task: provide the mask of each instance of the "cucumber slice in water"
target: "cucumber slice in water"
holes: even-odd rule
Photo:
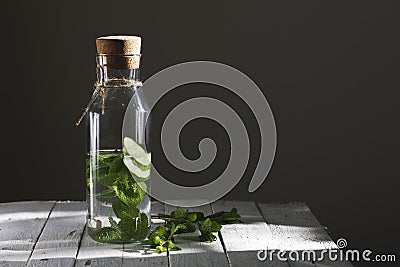
[[[150,174],[150,169],[146,170],[143,170],[136,165],[133,161],[133,160],[127,157],[124,157],[123,161],[125,165],[133,175],[140,179],[145,180],[146,180],[149,178]]]
[[[143,148],[132,139],[128,137],[124,137],[124,148],[129,155],[133,157],[133,159],[137,164],[140,168],[145,170],[150,168],[151,160],[151,153],[147,153]]]

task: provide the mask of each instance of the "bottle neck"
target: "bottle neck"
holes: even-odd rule
[[[140,81],[140,72],[139,65],[140,55],[97,55],[97,64],[96,69],[97,77],[96,84],[101,86],[108,87],[121,87],[132,86],[133,83]]]

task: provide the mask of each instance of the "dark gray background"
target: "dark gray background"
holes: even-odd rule
[[[85,199],[84,174],[85,128],[73,126],[90,95],[95,75],[95,37],[102,35],[123,33],[141,35],[143,39],[142,75],[143,79],[170,65],[191,60],[213,60],[234,66],[251,77],[264,92],[275,115],[278,134],[278,146],[275,162],[267,180],[259,190],[250,195],[247,190],[257,153],[258,131],[251,131],[255,155],[243,180],[226,198],[270,202],[305,201],[324,225],[328,226],[334,238],[345,237],[351,248],[369,248],[381,253],[397,253],[399,214],[399,98],[400,22],[398,1],[222,1],[162,1],[158,3],[141,1],[16,1],[2,10],[7,26],[2,38],[2,126],[3,144],[0,201],[43,199]],[[215,166],[205,175],[181,178],[165,163],[158,146],[153,148],[155,164],[172,173],[170,179],[185,184],[205,183],[225,167],[229,144],[222,128],[205,120],[199,120],[186,127],[181,138],[183,151],[190,157],[196,157],[196,142],[204,136],[216,138],[220,152]],[[193,85],[179,88],[156,108],[152,140],[157,144],[157,129],[167,111],[183,99],[199,95],[207,95],[217,97],[232,105],[252,125],[254,118],[242,102],[220,88],[206,85]]]

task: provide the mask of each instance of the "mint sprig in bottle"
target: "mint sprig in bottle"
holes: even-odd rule
[[[139,74],[141,38],[136,36],[107,36],[96,39],[97,55],[97,78],[91,100],[77,124],[84,118],[86,119],[87,135],[86,179],[87,191],[87,226],[89,235],[97,241],[106,242],[130,242],[142,240],[147,236],[150,220],[150,198],[148,194],[150,187],[149,181],[150,177],[151,155],[146,144],[146,136],[148,132],[148,124],[149,110],[143,95]],[[125,122],[129,121],[129,127],[123,125],[125,115]]]

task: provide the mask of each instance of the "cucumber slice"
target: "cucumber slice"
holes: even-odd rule
[[[145,169],[145,170],[150,168],[151,160],[151,153],[147,153],[143,148],[132,139],[128,137],[124,137],[124,148],[129,155],[133,157],[133,159],[141,169]]]
[[[125,165],[133,175],[142,180],[146,180],[149,178],[150,174],[150,169],[146,170],[143,170],[136,165],[135,164],[132,159],[129,158],[125,156],[123,160]]]
[[[151,167],[151,163],[148,165],[143,165],[136,160],[134,159],[136,158],[131,157],[131,159],[137,167],[138,167],[142,170],[145,171],[150,169]],[[150,158],[151,160],[151,155],[150,151],[147,155],[149,159]],[[129,154],[126,155],[130,156]]]

